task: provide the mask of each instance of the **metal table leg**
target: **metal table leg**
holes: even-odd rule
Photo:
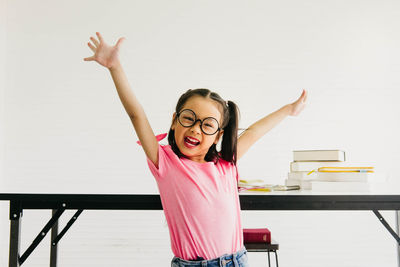
[[[397,236],[398,235],[400,234],[399,220],[400,218],[400,211],[398,210],[396,210],[395,213],[396,229]],[[400,247],[398,243],[396,243],[397,253],[397,266],[400,267]]]
[[[18,218],[18,219],[10,221],[10,241],[9,262],[9,267],[19,267],[19,260],[20,240],[20,218]]]
[[[21,207],[20,202],[16,201],[17,202],[11,201],[10,202],[10,212],[9,216],[10,222],[10,237],[9,260],[9,267],[18,267],[20,266],[19,261],[20,241],[21,225],[22,211]]]

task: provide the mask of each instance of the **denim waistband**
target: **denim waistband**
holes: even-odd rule
[[[243,248],[236,252],[232,254],[225,254],[220,257],[214,259],[206,260],[198,257],[198,260],[186,260],[176,257],[173,258],[173,261],[178,262],[186,266],[196,267],[197,266],[203,266],[221,263],[221,266],[225,266],[226,263],[233,260],[235,257],[235,261],[237,261],[241,256],[247,252],[246,248],[244,246]]]

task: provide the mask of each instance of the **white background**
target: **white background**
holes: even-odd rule
[[[136,143],[137,136],[119,99],[108,70],[94,62],[84,62],[83,58],[93,55],[86,43],[98,30],[109,43],[115,44],[119,37],[127,37],[121,52],[121,59],[132,88],[143,106],[155,133],[167,132],[177,100],[188,88],[208,88],[239,105],[241,113],[240,127],[245,127],[298,98],[303,87],[309,91],[307,108],[297,117],[289,117],[257,142],[238,163],[242,179],[263,179],[271,183],[283,184],[288,172],[293,150],[306,149],[341,149],[346,151],[348,161],[377,167],[376,181],[380,183],[396,183],[399,152],[400,22],[400,1],[394,1],[207,1],[98,1],[18,1],[0,0],[0,165],[1,169],[0,192],[95,193],[157,193],[156,183],[148,169],[143,151]],[[248,212],[242,212],[244,227],[268,227],[280,244],[279,257],[281,266],[396,266],[395,241],[371,212],[320,211]],[[85,211],[59,244],[59,266],[169,266],[173,255],[170,249],[168,230],[162,211]],[[26,249],[50,217],[50,211],[25,211],[23,218],[21,251]],[[0,205],[0,266],[8,265],[8,204],[3,201]],[[48,266],[49,240],[48,235],[23,266],[30,267]],[[266,266],[266,254],[250,253],[250,266]],[[382,212],[390,224],[394,225],[394,212]],[[74,211],[70,211],[61,218],[60,228],[68,221]]]

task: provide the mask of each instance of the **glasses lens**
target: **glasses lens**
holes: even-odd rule
[[[180,123],[185,127],[189,127],[193,125],[195,121],[195,115],[192,111],[186,110],[185,110],[181,112],[178,118]]]
[[[211,135],[217,132],[219,127],[218,122],[215,118],[207,118],[203,121],[202,125],[202,129],[204,133]]]

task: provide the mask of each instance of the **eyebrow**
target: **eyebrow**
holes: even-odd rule
[[[196,118],[200,119],[200,117],[198,115],[198,113],[197,113],[193,110],[189,108],[183,108],[180,112],[186,109],[189,110],[193,111],[196,116]],[[211,117],[217,119],[218,123],[220,123],[220,121],[216,118],[219,116],[205,116],[201,118],[203,121],[203,119]],[[222,115],[221,116],[222,118]]]

